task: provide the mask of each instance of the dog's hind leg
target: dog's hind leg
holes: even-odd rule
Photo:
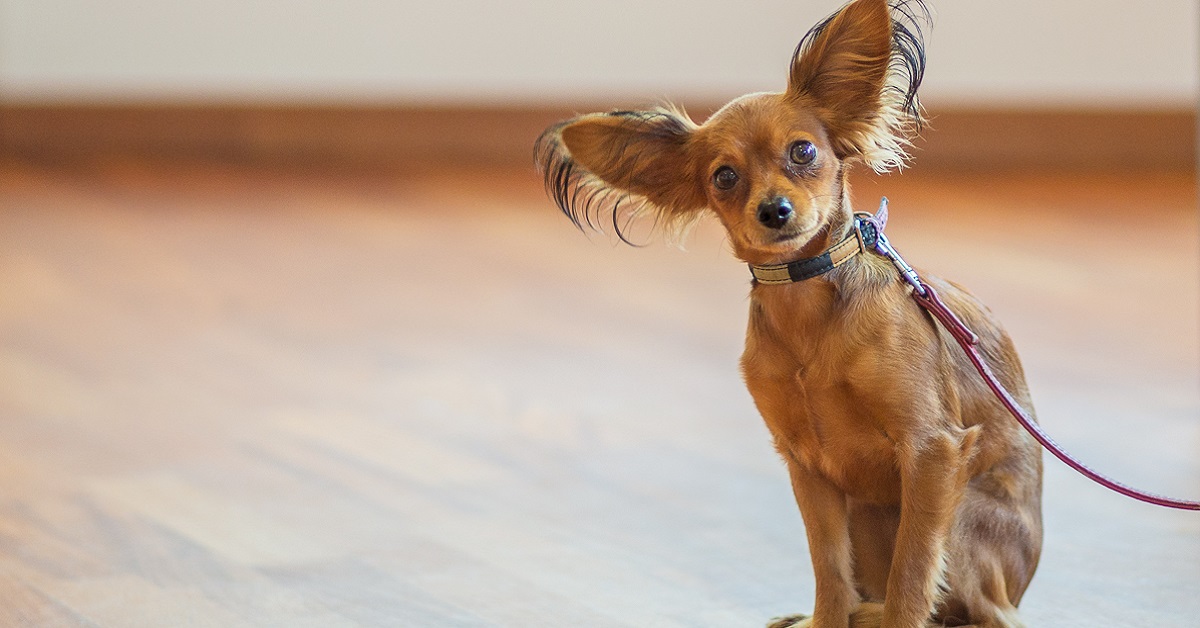
[[[849,621],[850,628],[881,628],[884,604],[875,602],[861,602],[852,610]],[[803,615],[795,615],[774,619],[766,628],[809,628],[813,626],[811,617]],[[927,623],[925,628],[941,628],[941,624]]]
[[[948,549],[947,594],[941,601],[936,616],[944,620],[947,626],[976,626],[980,628],[1020,628],[1024,626],[1015,610],[1037,566],[1041,543],[1040,513],[1035,499],[1020,499],[1009,496],[1018,489],[1001,490],[997,487],[1016,485],[1008,480],[1006,468],[1000,466],[990,474],[979,477],[968,490],[961,506]]]
[[[811,617],[801,614],[792,615],[774,618],[769,621],[766,628],[806,628],[811,625]]]
[[[870,602],[865,602],[859,604],[854,610],[851,615],[851,620],[850,624],[851,628],[879,628],[882,622],[884,605],[882,603]]]

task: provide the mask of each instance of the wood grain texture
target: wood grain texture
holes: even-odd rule
[[[572,107],[522,106],[308,106],[207,104],[0,104],[0,154],[55,162],[84,160],[98,157],[199,159],[256,164],[448,164],[524,166],[531,158],[531,143],[546,126],[580,113],[639,106],[628,102],[589,102]],[[1142,110],[945,107],[931,110],[932,123],[915,144],[920,168],[932,171],[1033,172],[1055,170],[1113,172],[1192,172],[1197,162],[1196,110]],[[698,120],[707,117],[720,104],[694,103],[687,108]]]
[[[771,616],[811,610],[812,583],[803,529],[779,460],[735,370],[745,323],[746,269],[729,258],[716,225],[704,223],[682,251],[659,244],[635,249],[580,235],[544,198],[535,174],[525,169],[300,170],[115,160],[56,167],[9,159],[0,163],[0,622],[15,626],[758,626]],[[891,238],[912,262],[969,286],[1006,321],[1022,353],[1040,416],[1050,432],[1080,457],[1140,487],[1200,497],[1199,233],[1194,178],[1176,175],[919,175],[858,180],[855,198],[866,208],[885,192],[892,200]],[[1102,490],[1048,459],[1045,492],[1046,550],[1021,612],[1031,626],[1187,626],[1200,616],[1200,518],[1134,503]]]

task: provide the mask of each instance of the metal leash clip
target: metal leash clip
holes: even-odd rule
[[[856,214],[857,226],[864,248],[872,250],[889,259],[899,271],[903,279],[912,286],[915,292],[921,296],[926,296],[926,290],[917,273],[899,254],[884,234],[884,229],[888,216],[888,199],[883,196],[878,211],[873,215],[864,212]]]

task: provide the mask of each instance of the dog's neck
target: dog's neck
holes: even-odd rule
[[[757,284],[781,284],[806,281],[821,276],[851,261],[856,257],[866,252],[869,242],[865,242],[859,227],[859,221],[849,212],[839,215],[790,259],[775,264],[748,264]]]
[[[803,330],[798,337],[815,340],[833,330],[828,325],[835,320],[852,325],[855,313],[890,289],[903,290],[904,284],[887,258],[875,252],[874,247],[887,217],[885,198],[875,216],[846,214],[830,226],[824,251],[818,249],[818,254],[775,265],[750,265],[756,279],[751,294],[753,309],[765,316],[759,321],[777,329]]]

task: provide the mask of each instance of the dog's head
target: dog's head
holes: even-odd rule
[[[919,25],[929,17],[921,0],[855,0],[808,32],[794,53],[786,92],[751,94],[732,101],[698,126],[681,110],[672,108],[588,114],[551,127],[539,139],[536,153],[550,192],[561,209],[578,225],[598,226],[600,216],[608,212],[619,236],[622,205],[653,214],[666,225],[681,226],[711,209],[727,229],[736,255],[751,263],[771,263],[821,249],[851,222],[845,178],[847,167],[860,161],[881,172],[903,164],[908,135],[922,120],[916,93],[924,71],[924,54]]]

